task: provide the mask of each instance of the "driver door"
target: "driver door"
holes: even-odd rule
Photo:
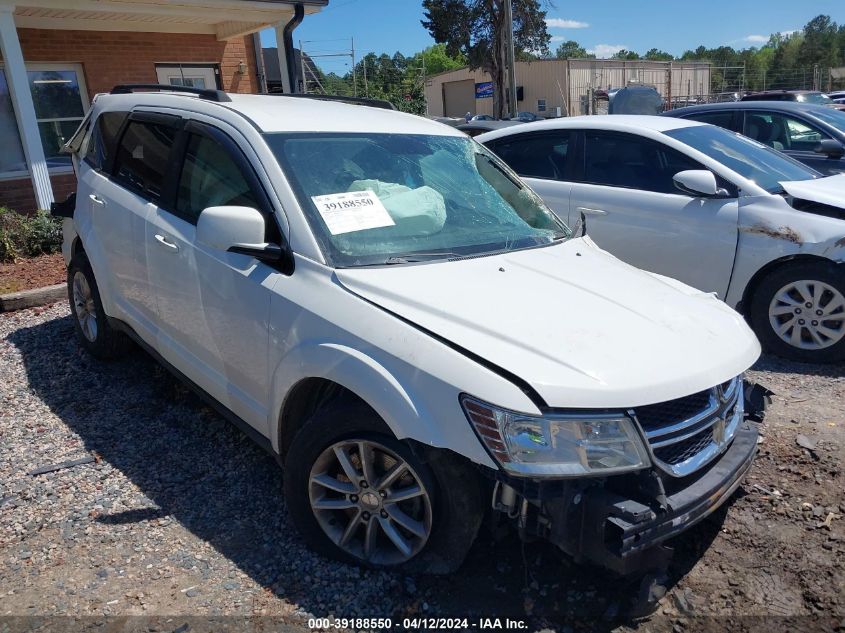
[[[679,152],[656,141],[633,134],[588,130],[584,133],[584,151],[571,193],[571,220],[584,214],[588,234],[601,247],[634,266],[674,278],[706,292],[715,292],[723,299],[729,284],[737,243],[738,204],[736,189],[717,176],[718,185],[729,189],[732,197],[722,198],[695,197],[683,193],[674,186],[673,177],[679,171],[705,168],[699,163]]]

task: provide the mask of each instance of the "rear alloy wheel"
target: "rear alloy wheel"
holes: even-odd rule
[[[398,565],[411,559],[425,547],[432,529],[432,506],[429,489],[411,465],[396,453],[377,441],[353,438],[335,443],[324,450],[312,466],[309,483],[309,497],[313,513],[320,527],[334,544],[348,554],[369,563],[382,566]]]
[[[72,281],[72,303],[75,315],[79,324],[81,332],[87,341],[92,343],[96,341],[97,335],[97,311],[95,306],[92,291],[84,274],[80,269],[74,273]]]
[[[87,351],[99,359],[114,359],[124,354],[130,346],[128,338],[122,333],[113,329],[106,318],[95,277],[89,261],[83,251],[74,255],[69,265],[67,275],[68,298],[78,340]]]
[[[808,362],[833,362],[845,358],[845,275],[832,265],[809,263],[801,263],[775,271],[761,283],[752,300],[751,317],[757,333],[766,348],[779,355],[796,360]]]

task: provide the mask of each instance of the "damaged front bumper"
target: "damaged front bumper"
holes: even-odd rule
[[[756,422],[761,422],[771,392],[759,386],[746,383],[744,391],[744,415],[732,439],[721,455],[706,466],[684,477],[671,476],[656,467],[636,473],[609,477],[547,481],[519,479],[511,477],[501,478],[494,492],[493,507],[516,519],[522,537],[547,539],[579,562],[593,563],[623,575],[658,570],[665,566],[672,551],[661,545],[705,518],[729,499],[745,478],[757,453],[758,431]]]
[[[647,570],[665,562],[665,552],[658,546],[668,539],[681,533],[706,517],[728,500],[747,475],[757,451],[758,430],[750,422],[743,422],[728,450],[701,474],[674,482],[674,489],[656,493],[653,498],[639,494],[627,494],[608,485],[596,487],[543,502],[543,512],[550,522],[546,538],[576,559],[596,563],[623,575]]]

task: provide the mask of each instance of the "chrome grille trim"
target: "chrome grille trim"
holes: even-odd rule
[[[637,420],[640,429],[647,441],[648,449],[655,465],[672,476],[682,477],[692,473],[709,463],[725,450],[733,438],[744,415],[744,391],[741,377],[737,377],[730,381],[713,387],[710,392],[707,406],[699,412],[681,421],[672,421],[665,426],[645,431]],[[657,453],[664,453],[672,446],[693,437],[712,428],[712,439],[701,451],[679,462],[672,464],[660,458]],[[636,419],[636,409],[632,412]]]

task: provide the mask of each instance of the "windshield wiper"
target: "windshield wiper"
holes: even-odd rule
[[[413,252],[401,255],[389,257],[384,263],[389,265],[411,263],[426,261],[434,259],[450,259],[464,257],[460,254],[451,252]]]

